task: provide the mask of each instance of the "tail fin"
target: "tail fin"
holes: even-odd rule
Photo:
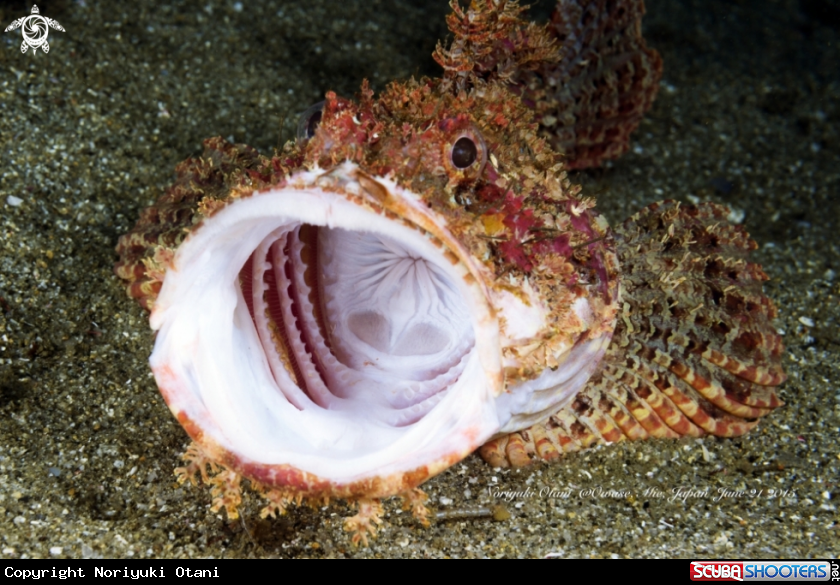
[[[546,137],[555,149],[566,154],[568,168],[583,168],[599,166],[603,160],[617,158],[629,148],[629,138],[653,104],[662,74],[662,60],[656,51],[647,47],[641,33],[641,20],[645,10],[643,0],[558,0],[549,28],[561,49],[560,59],[557,63],[545,62],[537,72],[523,72],[520,81],[523,86],[523,99],[534,108],[536,121],[540,123],[541,134]]]
[[[594,444],[658,437],[701,436],[707,434],[730,437],[742,435],[757,424],[757,420],[782,404],[774,390],[786,377],[781,366],[783,343],[771,323],[777,312],[773,302],[762,293],[762,282],[768,279],[760,266],[748,260],[748,253],[757,247],[742,228],[728,223],[726,207],[709,203],[693,207],[672,201],[653,204],[627,220],[615,233],[621,268],[621,309],[611,345],[599,369],[573,402],[545,422],[487,443],[480,454],[494,466],[523,466],[538,458],[549,460]]]

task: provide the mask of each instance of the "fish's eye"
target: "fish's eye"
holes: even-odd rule
[[[299,140],[308,140],[313,137],[322,118],[325,101],[321,101],[306,109],[299,117],[297,127],[296,135]]]
[[[480,131],[468,120],[457,120],[459,127],[453,129],[443,128],[448,135],[443,144],[443,160],[444,166],[451,180],[460,183],[473,181],[480,177],[484,169],[488,154],[488,148]]]
[[[472,165],[476,160],[478,156],[478,149],[474,141],[469,136],[463,136],[457,140],[453,146],[451,153],[452,164],[459,169],[465,169]]]

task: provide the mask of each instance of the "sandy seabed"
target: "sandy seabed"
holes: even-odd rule
[[[60,21],[67,32],[50,31],[50,53],[20,54],[20,30],[0,35],[0,529],[1,557],[475,557],[836,557],[840,552],[838,518],[840,463],[840,135],[840,8],[827,0],[649,0],[644,35],[663,56],[665,72],[658,100],[635,136],[631,153],[602,169],[574,175],[613,223],[658,198],[728,203],[760,245],[754,257],[771,277],[765,289],[779,306],[778,328],[785,332],[787,381],[779,393],[786,404],[743,438],[642,442],[595,449],[566,457],[558,464],[516,472],[491,469],[474,455],[423,486],[437,511],[505,505],[510,519],[454,518],[423,529],[390,500],[378,539],[368,548],[355,549],[342,529],[342,518],[353,513],[341,502],[318,510],[294,509],[277,521],[260,520],[256,499],[246,497],[242,522],[231,523],[210,511],[208,490],[179,486],[171,472],[189,441],[159,396],[146,361],[154,341],[145,315],[112,274],[117,239],[164,190],[178,161],[200,152],[202,139],[217,134],[268,152],[292,136],[298,114],[330,90],[351,97],[365,77],[379,90],[390,80],[438,73],[429,53],[445,34],[445,3],[313,0],[273,2],[133,3],[39,1],[40,13]],[[29,12],[30,4],[18,1],[0,7],[2,27]],[[543,19],[551,4],[534,9]]]

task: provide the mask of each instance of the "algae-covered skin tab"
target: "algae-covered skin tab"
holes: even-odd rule
[[[238,517],[243,479],[267,500],[262,516],[282,514],[290,503],[320,503],[336,497],[357,503],[357,514],[344,522],[356,542],[366,542],[381,521],[381,497],[400,496],[420,522],[428,523],[421,484],[477,450],[495,467],[518,467],[598,444],[653,437],[739,436],[781,404],[774,391],[784,380],[781,337],[771,325],[777,309],[761,290],[766,275],[748,256],[756,246],[741,227],[728,223],[726,207],[657,202],[612,229],[596,208],[596,201],[567,179],[567,165],[590,167],[627,149],[627,138],[655,97],[662,63],[638,36],[642,2],[628,0],[592,25],[591,15],[604,2],[560,3],[551,27],[528,23],[516,2],[486,0],[462,10],[455,2],[448,23],[454,38],[448,49],[439,46],[434,56],[444,69],[440,78],[392,82],[377,96],[365,82],[355,100],[327,92],[325,102],[303,114],[298,138],[270,157],[220,138],[206,140],[204,154],[179,164],[176,181],[119,242],[116,272],[146,310],[157,336],[150,362],[162,396],[193,441],[178,478],[211,484],[215,510]],[[615,82],[569,85],[579,94],[568,105],[616,101],[620,110],[614,117],[606,106],[565,111],[558,95],[545,93],[570,54],[569,37],[582,29],[586,60],[601,60],[602,68],[570,67],[577,75]],[[554,150],[547,130],[549,114],[580,130],[565,155]],[[619,45],[602,39],[621,29]]]

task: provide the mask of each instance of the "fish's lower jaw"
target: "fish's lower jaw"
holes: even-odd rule
[[[239,520],[243,489],[247,486],[263,500],[263,506],[258,514],[262,518],[276,518],[285,514],[289,507],[305,505],[318,507],[330,504],[332,493],[320,494],[301,491],[289,486],[273,487],[245,477],[217,462],[213,457],[206,455],[199,445],[193,441],[181,457],[187,465],[175,469],[175,474],[180,484],[188,482],[195,486],[200,483],[209,487],[212,495],[211,512],[218,513],[223,510],[229,521]],[[351,542],[355,545],[362,544],[367,547],[369,537],[375,538],[383,510],[380,500],[369,496],[351,497],[344,498],[358,509],[356,514],[344,520],[344,529],[351,534]],[[429,511],[425,505],[428,496],[418,488],[408,488],[396,494],[403,500],[403,510],[408,511],[425,527],[429,526]]]
[[[574,345],[555,360],[556,366],[546,367],[537,378],[514,385],[496,401],[500,422],[500,427],[494,438],[525,429],[544,421],[570,404],[585,386],[598,367],[612,339],[612,329],[591,338],[584,334]]]

